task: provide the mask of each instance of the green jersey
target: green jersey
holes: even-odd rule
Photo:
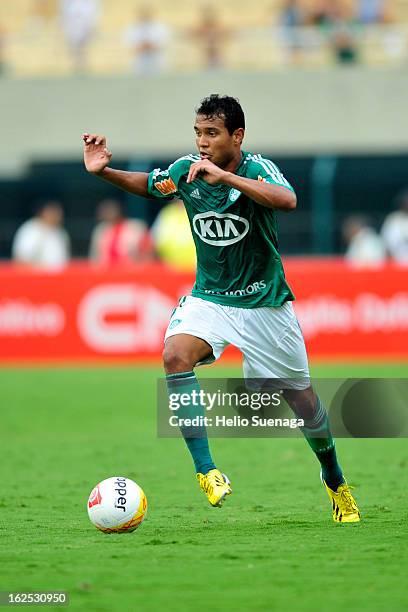
[[[224,184],[210,185],[202,178],[198,178],[191,183],[186,182],[191,164],[201,160],[198,155],[188,155],[178,159],[166,170],[156,169],[148,175],[148,194],[158,198],[178,197],[184,201],[197,253],[197,273],[192,295],[212,302],[236,307],[251,308],[266,306],[278,307],[294,297],[286,281],[278,247],[276,213],[273,209],[260,205],[241,192]],[[234,173],[240,176],[278,185],[293,191],[291,186],[274,163],[256,154],[242,152],[241,162]]]

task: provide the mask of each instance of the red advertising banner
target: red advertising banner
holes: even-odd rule
[[[179,297],[189,293],[194,279],[192,274],[176,272],[161,264],[138,266],[120,270],[98,269],[86,264],[74,264],[60,273],[47,273],[5,265],[0,268],[0,359],[3,363],[73,361],[107,361],[158,358],[162,353],[163,336],[172,311]],[[311,358],[354,359],[408,359],[408,269],[391,264],[377,269],[354,269],[341,260],[326,259],[290,259],[285,262],[286,275],[297,297],[295,307]]]

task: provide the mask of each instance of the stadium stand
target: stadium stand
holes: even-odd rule
[[[63,38],[59,16],[58,0],[16,0],[12,3],[0,3],[0,24],[5,33],[4,51],[7,73],[13,76],[24,77],[64,76],[73,73],[73,62]],[[260,0],[256,3],[249,3],[245,0],[225,0],[222,4],[207,0],[205,6],[215,5],[220,24],[231,31],[231,36],[227,37],[223,51],[225,69],[247,69],[263,71],[284,66],[286,61],[285,50],[279,30],[279,18],[283,5],[281,1]],[[109,0],[101,0],[101,16],[97,33],[90,42],[87,64],[88,73],[98,75],[125,74],[131,72],[133,53],[125,41],[124,32],[143,3],[132,0],[120,0],[114,3]],[[191,35],[192,28],[196,26],[203,9],[203,3],[180,0],[172,3],[170,11],[168,0],[154,0],[150,4],[154,9],[156,17],[171,28],[172,36],[168,48],[169,70],[173,72],[190,72],[204,67],[203,42],[197,43]],[[357,32],[360,60],[369,65],[397,65],[406,61],[408,33],[408,3],[404,0],[392,0],[393,21],[386,25],[357,26]],[[305,33],[308,43],[302,61],[306,65],[317,66],[330,64],[332,57],[326,37],[315,28],[306,27]],[[349,13],[353,14],[355,6],[348,0]],[[305,6],[310,9],[314,0],[304,0]]]

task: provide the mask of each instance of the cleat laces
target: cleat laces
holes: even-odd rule
[[[346,512],[349,513],[358,513],[358,509],[355,502],[350,490],[354,488],[355,487],[346,486],[348,487],[343,488],[340,493],[340,498]]]

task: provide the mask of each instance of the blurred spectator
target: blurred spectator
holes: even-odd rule
[[[98,205],[97,216],[99,222],[92,233],[90,247],[90,258],[97,263],[110,266],[145,261],[152,258],[153,248],[150,236],[146,225],[142,221],[125,218],[122,202],[114,199],[105,199]]]
[[[52,22],[56,16],[58,11],[57,4],[57,0],[33,0],[32,8],[31,13],[29,17],[29,26],[37,29],[42,28]]]
[[[332,0],[332,3],[329,15],[331,20],[328,25],[329,37],[336,62],[343,64],[354,64],[358,59],[358,50],[355,29],[355,24],[352,19],[348,6],[341,0]]]
[[[212,70],[222,67],[223,62],[222,53],[222,47],[225,40],[230,36],[230,32],[219,23],[216,13],[212,6],[203,6],[199,24],[192,30],[192,34],[195,40],[199,43],[203,50],[204,57],[205,69]]]
[[[297,62],[301,57],[301,52],[304,45],[303,32],[301,28],[305,26],[306,22],[306,14],[299,0],[286,0],[282,8],[280,19],[281,30],[283,37],[286,50],[287,49],[290,61]]]
[[[191,234],[191,230],[184,204],[181,200],[175,200],[164,207],[158,215],[151,231],[157,252],[161,260],[173,267],[185,271],[193,271],[196,267],[196,255],[194,242]]]
[[[297,27],[304,25],[305,15],[304,10],[300,3],[300,0],[286,0],[283,5],[281,12],[280,20],[283,26],[290,28]]]
[[[60,8],[61,24],[66,40],[74,61],[74,68],[76,72],[80,73],[84,72],[86,65],[86,52],[91,38],[95,31],[99,15],[100,7],[100,0],[60,0]]]
[[[382,25],[387,26],[380,31],[377,35],[381,37],[383,49],[386,56],[391,60],[397,60],[403,57],[406,52],[406,36],[402,27],[401,29],[401,24],[395,23],[394,16],[391,9],[389,0],[357,0],[356,15],[358,20],[363,26]]]
[[[388,23],[391,19],[388,9],[387,0],[357,0],[357,18],[360,23],[367,25],[382,23]]]
[[[362,216],[356,216],[347,217],[343,225],[343,236],[347,246],[345,257],[352,265],[362,267],[380,265],[386,260],[386,250],[381,238],[371,226],[368,219]]]
[[[146,5],[139,11],[137,21],[126,30],[125,35],[125,39],[128,45],[131,46],[135,56],[134,63],[134,72],[137,74],[148,74],[159,73],[165,71],[167,67],[166,54],[166,47],[170,38],[170,32],[168,27],[164,24],[155,19],[152,9]]]
[[[332,23],[331,4],[331,0],[314,0],[311,8],[309,9],[307,19],[308,24],[321,27],[324,27]]]
[[[389,214],[386,218],[381,229],[381,234],[387,249],[391,257],[399,263],[408,264],[408,189],[398,196],[396,202],[398,210]]]
[[[332,46],[335,58],[339,64],[353,64],[357,62],[358,58],[358,51],[355,37],[346,23],[337,24],[334,32],[332,36]]]
[[[68,263],[70,255],[70,241],[67,232],[62,228],[63,216],[63,209],[59,201],[49,200],[39,206],[35,217],[25,222],[16,232],[12,246],[12,256],[15,262],[52,269],[62,267]]]

